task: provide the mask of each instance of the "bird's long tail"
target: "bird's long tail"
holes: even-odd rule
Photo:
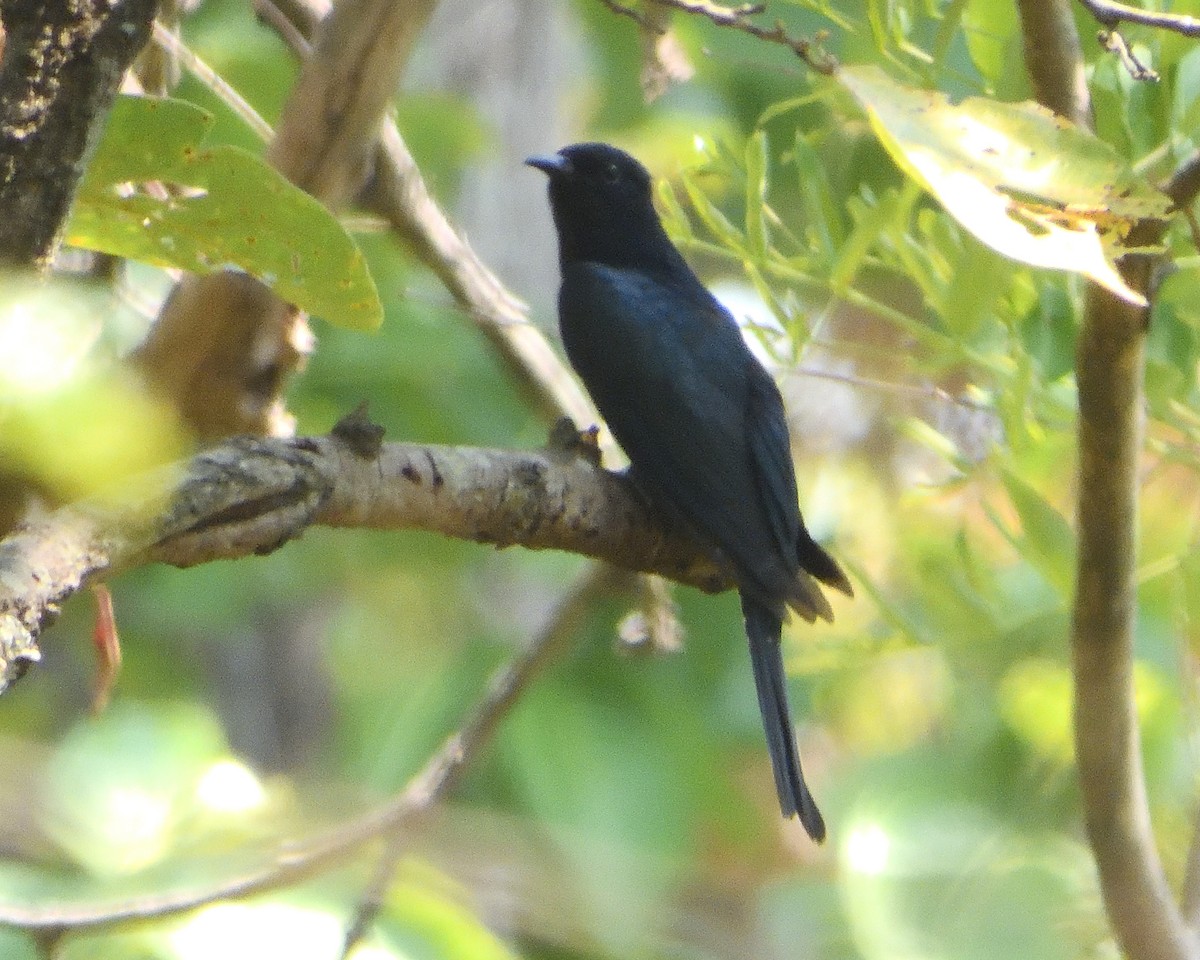
[[[781,619],[771,608],[743,596],[742,604],[754,676],[765,733],[781,808],[785,818],[797,814],[810,837],[817,842],[823,841],[826,834],[825,823],[805,782],[801,768],[788,705],[784,667],[781,648]]]

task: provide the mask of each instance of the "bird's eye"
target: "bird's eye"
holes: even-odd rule
[[[621,178],[621,172],[617,164],[613,163],[609,163],[603,168],[602,173],[603,178],[606,183],[613,184],[617,183]]]

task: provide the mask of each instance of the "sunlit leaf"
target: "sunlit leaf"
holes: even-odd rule
[[[397,940],[402,955],[427,957],[431,960],[515,960],[515,954],[464,905],[465,891],[456,891],[445,878],[433,875],[431,870],[420,871],[420,863],[406,866],[405,872],[416,876],[403,878],[391,885],[380,931],[381,939]]]
[[[745,249],[745,242],[740,232],[707,196],[693,177],[685,175],[682,180],[684,188],[693,207],[703,224],[723,245],[743,253]]]
[[[125,96],[117,99],[101,142],[80,187],[66,232],[69,243],[152,264],[203,274],[234,267],[254,275],[284,299],[333,323],[370,330],[381,323],[383,309],[361,253],[337,220],[323,206],[253,154],[232,146],[202,146],[212,120],[206,112],[184,101]]]
[[[910,189],[904,189],[897,191],[890,191],[878,199],[874,205],[867,207],[860,202],[850,206],[852,214],[857,213],[853,229],[840,248],[830,271],[830,286],[836,291],[842,292],[854,279],[869,253],[881,234],[893,224],[904,220],[920,192]]]
[[[693,236],[691,221],[680,203],[670,182],[664,179],[658,182],[657,186],[656,195],[660,212],[665,225],[675,241],[681,243],[691,240]]]
[[[102,317],[113,308],[109,297],[71,284],[25,284],[8,279],[0,296],[0,415],[0,459],[64,501],[102,493],[134,494],[128,487],[128,478],[180,457],[187,448],[186,437],[174,411],[101,355]]]
[[[904,87],[875,66],[841,68],[837,76],[866,109],[875,132],[896,163],[933,194],[958,221],[984,243],[1008,257],[1033,266],[1079,272],[1132,303],[1145,304],[1144,298],[1125,284],[1109,258],[1120,254],[1123,234],[1140,218],[1167,216],[1169,200],[1143,180],[1104,142],[1033,103],[1011,104],[976,97],[954,104],[945,94]]]
[[[1072,677],[1066,666],[1039,658],[1019,660],[1002,679],[998,695],[1001,715],[1014,731],[1027,742],[1039,756],[1056,764],[1070,765],[1074,757],[1072,714]]]
[[[762,131],[757,131],[748,139],[745,150],[746,184],[745,207],[747,245],[750,256],[760,261],[765,257],[768,242],[764,211],[767,187],[767,149],[766,138]]]
[[[225,752],[224,740],[214,720],[203,709],[185,706],[153,708],[119,702],[98,719],[77,724],[59,746],[51,762],[41,809],[45,829],[71,857],[99,875],[121,875],[142,869],[161,860],[174,843],[183,820],[194,811],[194,795],[200,777]]]
[[[897,422],[900,433],[934,453],[951,465],[959,472],[966,473],[970,471],[970,463],[951,438],[925,421],[914,417],[910,417]]]

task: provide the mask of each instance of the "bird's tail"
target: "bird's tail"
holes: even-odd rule
[[[781,619],[770,607],[743,596],[742,604],[754,676],[767,743],[782,812],[786,818],[797,814],[810,837],[817,842],[823,842],[827,828],[803,777],[788,705],[784,667],[781,649]]]

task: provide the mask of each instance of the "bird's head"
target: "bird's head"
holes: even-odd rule
[[[581,143],[565,147],[554,154],[529,157],[525,163],[546,173],[549,178],[549,197],[559,240],[561,262],[592,261],[615,266],[642,265],[659,254],[664,243],[674,253],[651,202],[651,177],[645,167],[624,151],[604,143]]]

